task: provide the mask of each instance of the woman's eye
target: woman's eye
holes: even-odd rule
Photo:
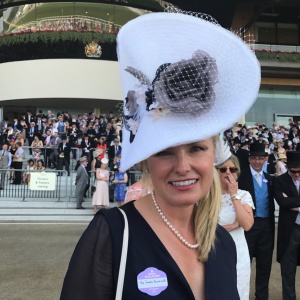
[[[167,156],[171,155],[171,152],[169,151],[160,151],[162,152],[158,152],[158,153],[154,155],[157,157],[163,156]]]
[[[202,147],[197,146],[193,146],[191,149],[191,152],[200,152],[204,150]]]

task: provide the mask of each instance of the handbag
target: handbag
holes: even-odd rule
[[[123,214],[124,220],[124,225],[123,240],[121,257],[120,266],[119,270],[117,287],[115,300],[122,300],[123,287],[125,274],[127,257],[128,243],[129,235],[128,222],[126,214],[122,209],[118,210]]]

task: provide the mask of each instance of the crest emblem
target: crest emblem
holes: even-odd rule
[[[87,57],[94,58],[99,58],[102,54],[102,47],[94,41],[91,41],[93,42],[87,44],[85,47],[85,53]]]

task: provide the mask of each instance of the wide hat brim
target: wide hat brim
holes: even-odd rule
[[[268,156],[268,153],[263,151],[251,151],[250,153],[249,151],[249,156]]]
[[[218,73],[218,83],[214,86],[215,100],[211,108],[202,112],[198,117],[183,113],[175,113],[156,118],[151,113],[145,113],[142,118],[133,142],[130,142],[130,132],[123,127],[121,170],[126,170],[135,164],[164,149],[170,147],[202,140],[213,136],[230,127],[249,110],[256,99],[260,84],[260,65],[254,54],[242,40],[231,32],[219,26],[199,18],[184,14],[170,13],[153,13],[136,18],[124,25],[117,36],[117,49],[124,100],[129,90],[136,90],[139,82],[135,77],[124,70],[129,67],[135,68],[142,71],[147,77],[153,80],[158,67],[166,63],[175,63],[185,59],[190,59],[195,51],[200,50],[206,51],[216,62]]]

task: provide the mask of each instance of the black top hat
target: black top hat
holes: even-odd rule
[[[276,151],[277,152],[278,151],[278,147],[274,147],[273,152]]]
[[[300,152],[296,151],[287,151],[286,156],[287,156],[287,160],[286,165],[289,167],[295,168],[299,168],[300,166]]]
[[[239,144],[241,143],[240,139],[237,137],[236,137],[233,139],[234,143]]]
[[[261,143],[252,143],[254,144],[250,144],[250,151],[249,156],[267,156],[268,154],[269,153],[265,152],[265,145]]]

